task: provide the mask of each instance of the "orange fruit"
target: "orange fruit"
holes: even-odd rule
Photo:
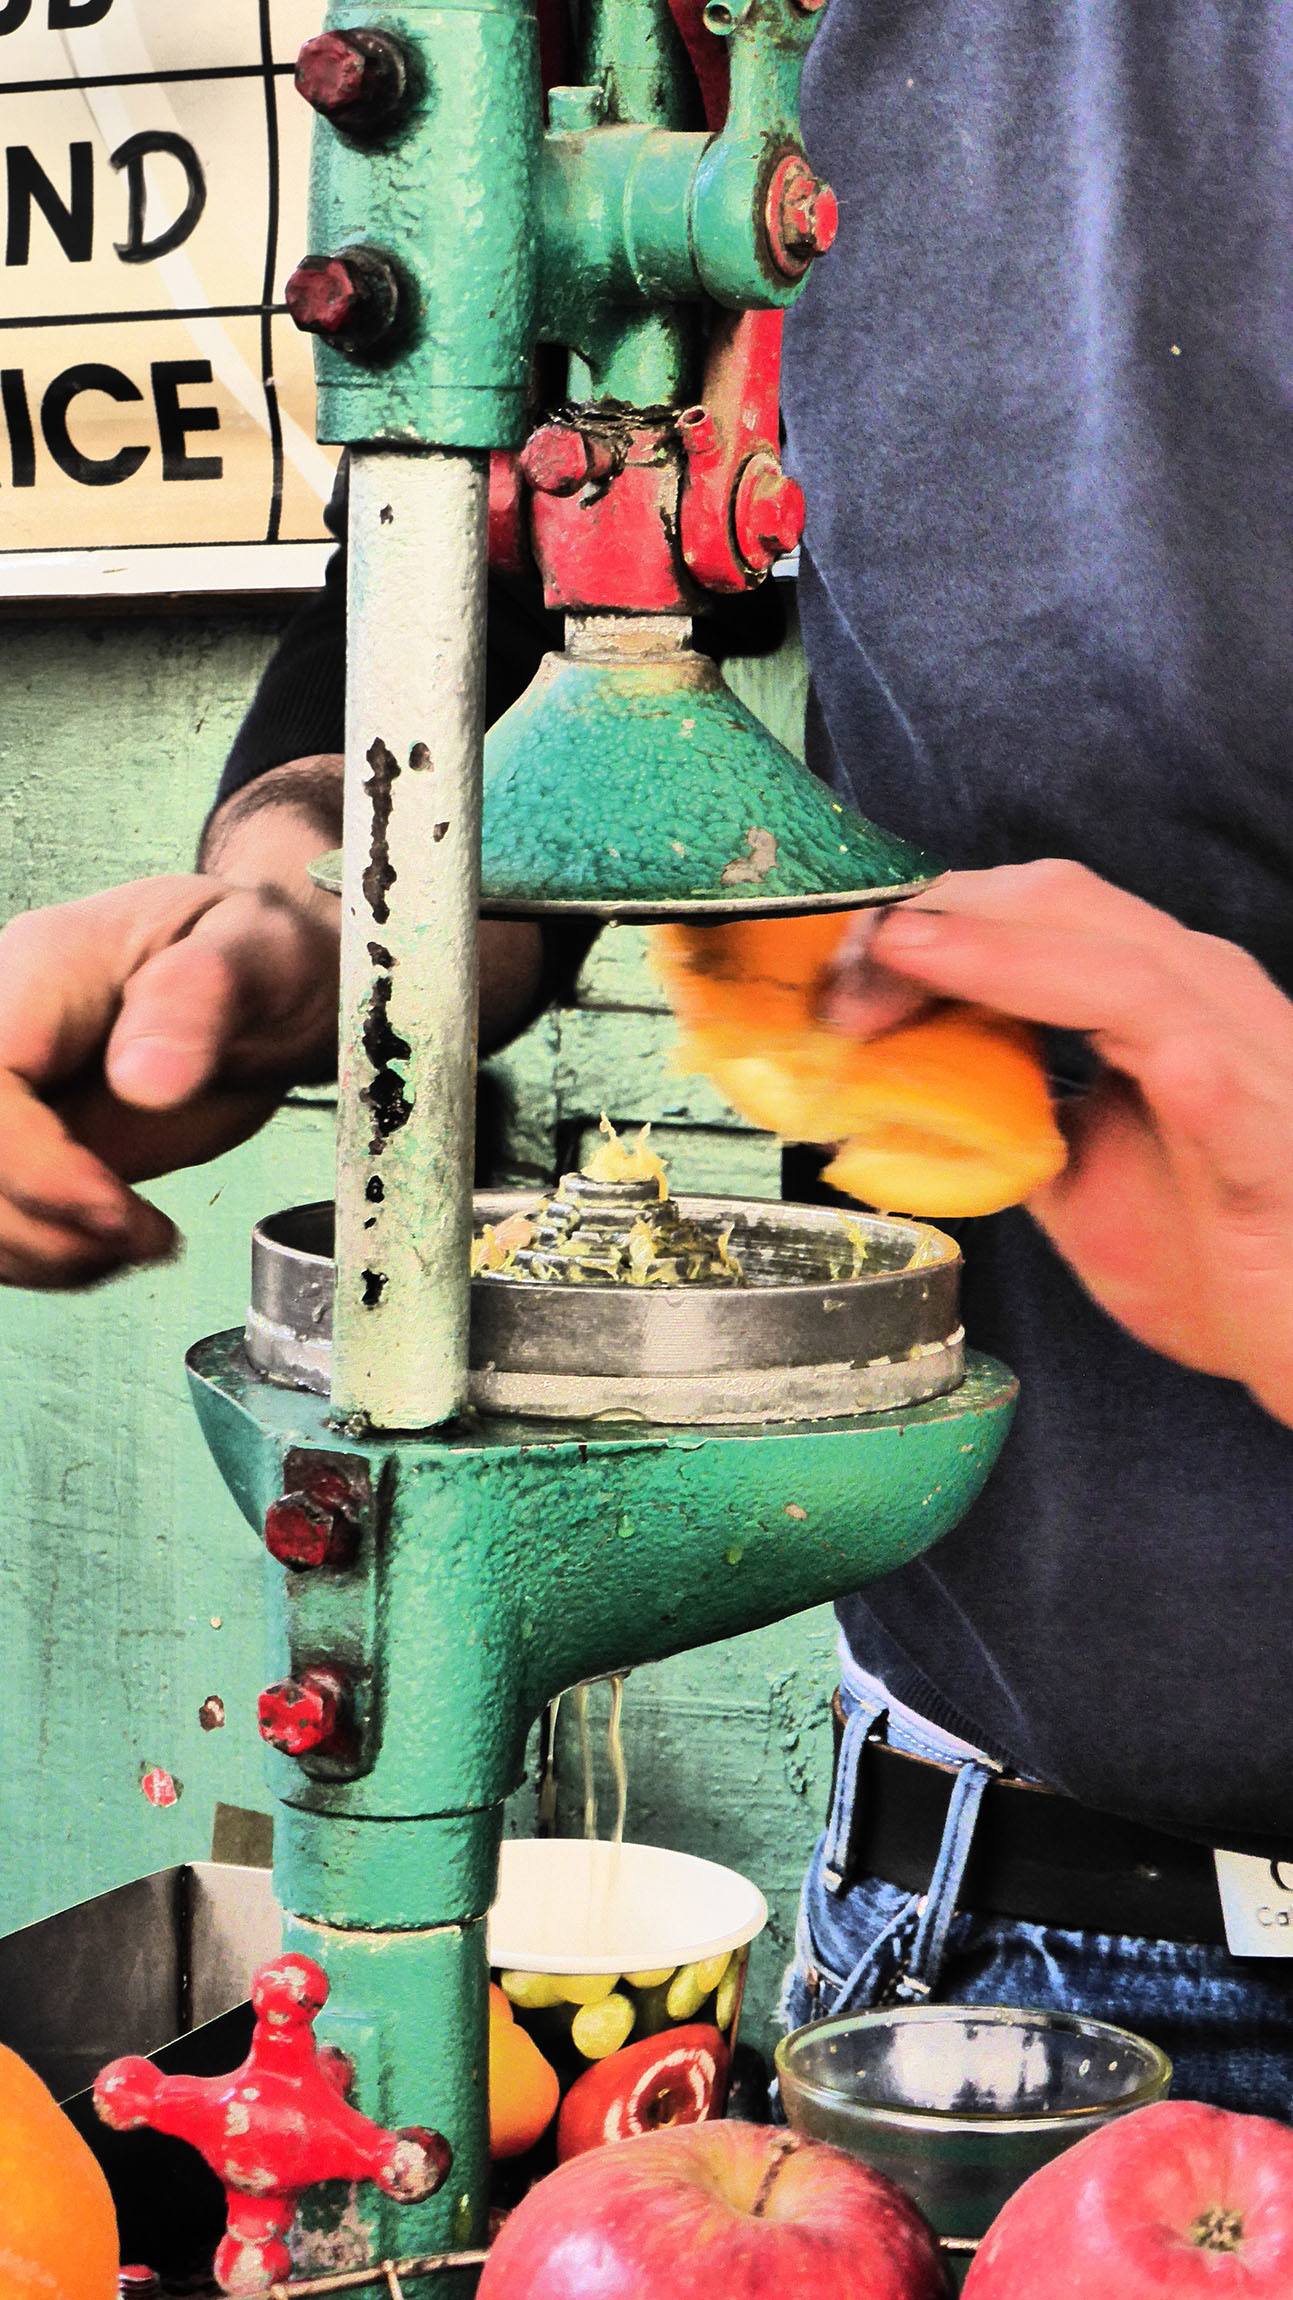
[[[733,921],[704,929],[676,923],[655,928],[652,937],[653,954],[676,1014],[685,1029],[710,1028],[732,1033],[734,1053],[747,1046],[752,1022],[762,1031],[785,1029],[799,1031],[809,1013],[809,992],[830,964],[851,921],[849,914],[836,913]]]
[[[498,1984],[491,1982],[489,1986],[489,2010],[491,2021],[496,2018],[509,2022],[514,2020],[513,2008],[506,1994]]]
[[[15,2053],[0,2045],[0,2295],[3,2300],[116,2300],[119,2257],[116,2216],[107,2182],[94,2156],[38,2076]]]
[[[657,930],[656,959],[682,1026],[680,1063],[709,1077],[730,1104],[753,1124],[789,1139],[839,1146],[824,1178],[832,1187],[885,1210],[938,1219],[989,1214],[1020,1202],[1061,1170],[1067,1153],[1052,1110],[1035,1034],[1029,1026],[979,1007],[945,1003],[867,1041],[826,1027],[816,1012],[816,987],[849,925],[848,916],[828,915],[702,928],[675,926]]]
[[[1035,1033],[1025,1024],[972,1007],[948,1007],[861,1046],[866,1067],[842,1102],[842,1145],[823,1177],[832,1187],[880,1208],[944,1219],[987,1215],[1024,1201],[1062,1170],[1068,1153],[1052,1109]]]
[[[559,2103],[560,2085],[555,2071],[523,2027],[515,2021],[509,2008],[506,2017],[492,2009],[495,1991],[491,1987],[491,2015],[489,2025],[489,2079],[490,2155],[496,2160],[522,2155],[536,2143],[553,2119]]]

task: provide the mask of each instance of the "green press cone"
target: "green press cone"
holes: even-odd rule
[[[911,895],[939,874],[935,859],[841,804],[732,692],[711,661],[678,641],[679,625],[663,619],[619,619],[605,632],[600,618],[573,627],[571,648],[546,656],[529,688],[489,733],[485,753],[481,909],[496,916],[567,912],[604,918],[724,917],[856,908]],[[340,890],[340,854],[320,858],[310,875],[333,892]]]
[[[491,732],[486,743],[482,909],[514,915],[559,910],[604,917],[722,916],[858,907],[911,894],[939,872],[931,857],[840,804],[736,697],[707,658],[637,625],[647,643],[634,653],[599,637],[546,657],[530,687]]]

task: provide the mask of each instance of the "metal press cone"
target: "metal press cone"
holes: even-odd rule
[[[711,661],[686,644],[687,624],[671,619],[601,617],[570,625],[566,652],[547,655],[528,690],[490,732],[485,755],[482,909],[498,914],[568,912],[607,918],[713,917],[858,907],[911,894],[938,873],[931,857],[844,807],[735,696]]]
[[[939,874],[934,858],[840,803],[732,692],[711,660],[691,650],[683,618],[600,616],[570,622],[566,651],[547,654],[528,689],[490,732],[485,749],[481,909],[493,915],[573,914],[609,919],[714,918],[855,908],[912,895]],[[339,892],[340,854],[312,866],[317,882]]]

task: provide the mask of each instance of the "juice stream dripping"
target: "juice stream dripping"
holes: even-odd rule
[[[543,1711],[540,1723],[539,1771],[535,1834],[548,1837],[557,1833],[559,1780],[558,1759],[560,1712],[563,1698],[568,1698],[574,1711],[579,1742],[583,1785],[583,1821],[585,1838],[595,1839],[598,1831],[598,1805],[590,1713],[590,1683],[573,1688],[567,1696],[558,1695]],[[628,1782],[622,1727],[626,1676],[618,1673],[601,1682],[609,1684],[610,1696],[605,1745],[607,1763],[615,1796],[615,1813],[610,1842],[622,1844],[627,1812]]]
[[[622,1720],[625,1684],[625,1675],[617,1674],[610,1678],[611,1695],[607,1734],[607,1755],[615,1790],[616,1804],[612,1841],[616,1846],[623,1843],[628,1793],[627,1770],[622,1733]]]
[[[552,1837],[557,1834],[558,1818],[558,1728],[562,1696],[558,1694],[545,1708],[540,1719],[539,1776],[535,1834],[540,1837]]]
[[[574,1707],[579,1741],[584,1796],[583,1825],[585,1839],[595,1840],[598,1833],[598,1808],[589,1711],[589,1686],[585,1683],[576,1687],[570,1697]]]

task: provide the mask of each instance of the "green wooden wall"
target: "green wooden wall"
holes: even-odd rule
[[[155,1186],[188,1242],[178,1263],[72,1298],[0,1291],[0,1932],[156,1867],[209,1853],[216,1804],[265,1810],[253,1709],[260,1681],[259,1550],[212,1470],[188,1408],[181,1361],[189,1341],[242,1319],[251,1223],[268,1209],[331,1194],[331,1109],[316,1095],[288,1106],[258,1140],[219,1162]],[[33,620],[5,625],[0,723],[0,917],[149,871],[187,868],[224,753],[274,637],[275,619],[259,615]],[[635,1674],[626,1701],[630,1833],[726,1859],[755,1877],[769,1895],[773,1921],[754,1965],[749,2032],[766,2045],[799,1873],[819,1818],[828,1770],[832,1624],[821,1612]],[[656,1120],[681,1187],[778,1191],[776,1146],[739,1128],[705,1085],[670,1071],[669,1028],[631,932],[613,931],[592,954],[574,1005],[545,1016],[493,1068],[487,1104],[498,1178],[543,1176],[607,1110],[620,1121]],[[736,666],[733,682],[791,740],[801,717],[802,692],[794,649],[775,663]],[[141,1793],[141,1775],[160,1765],[180,1784],[177,1803],[157,1809]],[[225,1726],[205,1731],[199,1712],[213,1693],[224,1702]],[[524,1830],[534,1807],[525,1791],[511,1817]]]

